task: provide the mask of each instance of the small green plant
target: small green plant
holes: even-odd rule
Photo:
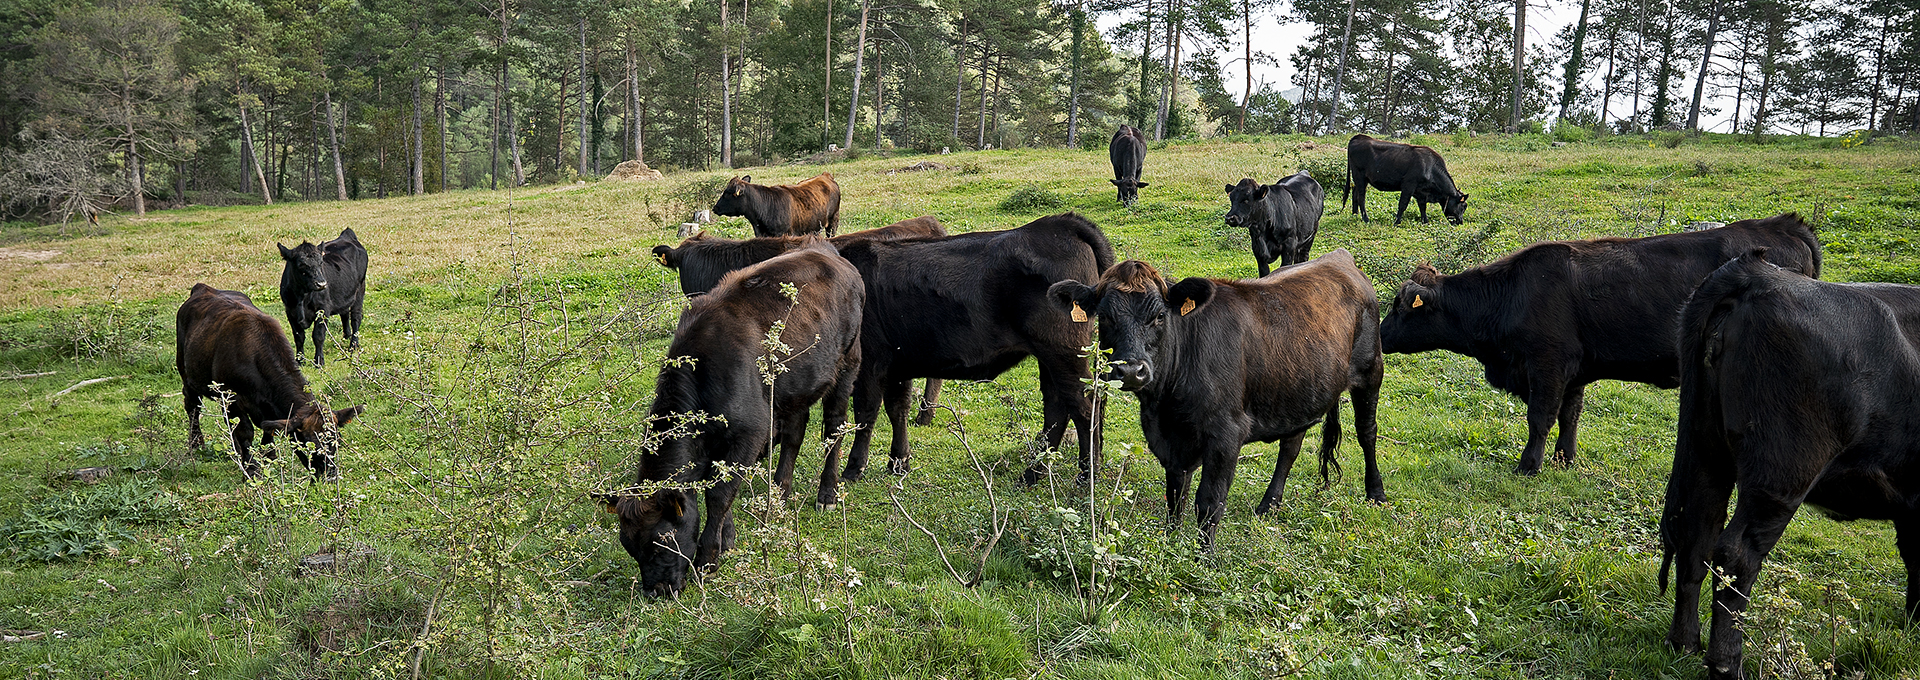
[[[998,205],[1000,211],[1014,213],[1029,213],[1056,210],[1065,206],[1065,201],[1055,193],[1037,184],[1027,184],[1018,188]]]
[[[1686,134],[1679,132],[1668,132],[1660,135],[1657,142],[1663,147],[1669,149],[1677,148],[1686,140]]]
[[[50,562],[69,560],[105,553],[113,554],[136,539],[136,526],[169,523],[181,518],[182,509],[178,498],[164,489],[152,477],[132,477],[44,497],[32,503],[16,518],[0,526],[0,538],[6,541],[8,551],[16,560]]]
[[[1587,141],[1593,137],[1593,131],[1579,125],[1563,121],[1553,127],[1553,137],[1555,141],[1571,143]]]

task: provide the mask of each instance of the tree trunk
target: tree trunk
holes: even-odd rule
[[[424,163],[424,142],[423,115],[420,97],[419,78],[416,74],[412,81],[412,111],[411,146],[412,194],[417,196],[425,194]]]
[[[142,165],[135,130],[129,121],[127,128],[128,139],[129,177],[135,215],[144,216],[146,209],[144,197],[144,179],[142,173]]]
[[[1698,122],[1704,96],[1704,89],[1712,59],[1718,29],[1721,10],[1721,0],[1715,0],[1711,6],[1705,37],[1705,43],[1701,67],[1696,82],[1686,124],[1687,130],[1698,130]]]
[[[1242,7],[1244,38],[1244,68],[1245,75],[1243,95],[1239,117],[1236,127],[1236,134],[1244,134],[1246,118],[1252,92],[1253,79],[1252,74],[1253,61],[1251,43],[1251,32],[1252,22],[1250,8],[1250,0],[1242,0]]]
[[[986,108],[989,87],[988,60],[991,49],[991,39],[983,30],[980,67],[980,87],[975,149],[984,148],[987,127]]]
[[[1646,62],[1645,46],[1646,38],[1645,26],[1648,7],[1644,2],[1637,5],[1639,10],[1638,25],[1635,34],[1636,38],[1634,72],[1633,123],[1632,128],[1636,130],[1640,129],[1642,109],[1642,97],[1645,91],[1644,79]]]
[[[1570,52],[1565,71],[1563,88],[1557,120],[1566,120],[1570,108],[1577,96],[1579,75],[1584,70],[1583,57],[1584,40],[1588,29],[1588,20],[1590,0],[1582,0],[1581,11],[1570,46]]]
[[[868,20],[871,0],[863,0],[861,4],[861,17],[857,32],[856,59],[854,66],[846,128],[842,148],[851,148],[857,120],[858,104],[861,93],[861,81],[864,71],[864,55]]]
[[[520,186],[525,184],[525,177],[517,131],[517,122],[512,109],[510,81],[510,62],[506,49],[510,41],[509,31],[510,23],[507,0],[500,0],[500,16],[501,26],[500,41],[502,62],[501,79],[501,112],[506,124],[509,160],[512,171],[512,186]]]
[[[1513,53],[1513,87],[1511,95],[1511,109],[1509,127],[1510,132],[1518,133],[1520,130],[1522,101],[1525,77],[1524,70],[1525,19],[1528,0],[1515,0],[1515,9]]]
[[[644,163],[644,126],[643,105],[639,91],[638,66],[638,55],[630,36],[627,43],[626,75],[629,104],[628,117],[631,139],[632,159]]]
[[[448,169],[447,158],[446,79],[446,69],[443,63],[437,71],[435,98],[438,154],[438,177],[439,191],[443,193],[447,191],[448,187],[447,175]]]
[[[824,151],[831,136],[831,117],[832,33],[832,0],[827,0],[827,8],[825,20],[825,47],[823,53],[823,69],[825,77],[823,92],[823,133],[822,142]]]
[[[1603,80],[1603,93],[1599,117],[1599,124],[1603,129],[1607,126],[1608,113],[1610,109],[1610,102],[1613,92],[1617,45],[1620,31],[1615,27],[1607,40],[1607,73]]]
[[[1661,38],[1661,54],[1654,87],[1654,98],[1651,124],[1655,129],[1671,123],[1670,117],[1668,90],[1671,84],[1674,69],[1673,60],[1675,45],[1673,7],[1670,1],[1666,19],[1663,23]]]
[[[1760,66],[1761,74],[1760,90],[1757,97],[1754,112],[1752,129],[1753,141],[1757,143],[1762,141],[1766,126],[1766,119],[1768,114],[1767,103],[1778,67],[1778,57],[1781,45],[1783,29],[1776,18],[1768,18],[1771,23],[1767,26],[1766,47]]]
[[[323,104],[327,110],[327,126],[336,186],[337,200],[344,201],[348,200],[343,161],[341,156],[337,122],[329,90],[323,93]]]
[[[248,157],[254,167],[254,176],[258,180],[263,200],[268,206],[273,204],[272,196],[265,178],[257,147],[254,142],[246,109],[243,102],[238,107],[242,126],[243,144],[248,150]]]
[[[1080,98],[1083,39],[1085,19],[1083,6],[1084,2],[1079,0],[1071,11],[1072,28],[1070,66],[1071,71],[1068,122],[1068,148],[1078,148],[1079,118],[1079,102]]]
[[[883,43],[876,41],[875,50],[874,87],[875,91],[873,101],[875,129],[874,149],[880,149],[883,144],[883,129],[882,120],[884,112],[884,88],[885,76],[882,47]]]
[[[1345,27],[1341,43],[1340,56],[1336,66],[1329,110],[1323,125],[1326,132],[1331,133],[1338,131],[1339,102],[1344,81],[1344,76],[1357,4],[1357,0],[1350,0]]]
[[[1166,81],[1162,85],[1157,110],[1154,135],[1156,141],[1165,139],[1166,125],[1170,105],[1169,100],[1173,95],[1171,90],[1178,78],[1177,65],[1177,41],[1183,30],[1183,23],[1179,14],[1178,0],[1168,0],[1167,11],[1167,32],[1163,62],[1166,72]]]
[[[994,61],[994,79],[992,103],[993,117],[992,125],[995,148],[1004,148],[1004,139],[1001,135],[1001,123],[1004,100],[1001,87],[1003,79],[1005,61],[1007,54],[1003,51]]]
[[[964,51],[966,43],[966,33],[967,23],[964,16],[959,26],[958,39],[954,53],[956,75],[952,125],[950,136],[953,142],[957,144],[961,111],[964,80]]]
[[[1880,34],[1874,56],[1874,64],[1875,72],[1870,97],[1868,130],[1877,130],[1878,126],[1880,105],[1883,92],[1883,77],[1885,69],[1887,46],[1887,38],[1891,13],[1884,15],[1880,30]]]
[[[593,177],[602,176],[601,157],[601,142],[604,135],[604,124],[603,109],[605,96],[600,69],[600,53],[596,50],[592,74],[593,88],[591,98],[591,164]]]
[[[729,0],[721,0],[719,13],[720,29],[720,71],[722,90],[722,123],[720,145],[720,159],[723,167],[733,168],[733,156],[732,85],[729,40],[727,39]],[[583,35],[583,51],[582,62],[584,71],[584,32]],[[584,169],[584,154],[581,162]]]
[[[1151,23],[1153,0],[1144,0],[1143,17],[1142,46],[1140,60],[1140,85],[1134,122],[1134,127],[1144,127],[1146,113],[1145,108],[1150,87],[1151,41]]]

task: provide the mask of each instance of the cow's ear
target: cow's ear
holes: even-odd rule
[[[272,420],[259,423],[260,428],[268,432],[289,432],[292,426],[292,421],[285,419],[279,420]]]
[[[1149,186],[1149,183],[1142,181],[1137,181],[1137,179],[1134,183],[1135,188],[1145,188]]]
[[[670,490],[662,493],[658,507],[662,518],[667,520],[678,519],[686,513],[686,496],[683,492],[676,490]]]
[[[1097,309],[1100,299],[1098,291],[1076,280],[1064,280],[1055,283],[1048,288],[1047,299],[1060,309],[1068,313],[1072,321],[1077,323],[1089,321],[1091,312]]]
[[[279,251],[280,255],[283,259],[291,259],[292,251],[283,245],[276,242],[276,245]]]
[[[1170,286],[1166,295],[1166,302],[1170,308],[1178,310],[1178,314],[1184,317],[1199,311],[1209,304],[1214,292],[1214,285],[1212,281],[1199,277],[1188,277]]]
[[[1110,179],[1109,182],[1116,186],[1122,186],[1121,181],[1117,179]]]
[[[1255,189],[1252,196],[1254,200],[1261,200],[1265,198],[1269,191],[1269,187],[1266,185],[1258,185]]]
[[[1403,287],[1398,297],[1400,304],[1411,310],[1428,308],[1435,298],[1434,291],[1427,287],[1417,283],[1410,282]]]
[[[657,245],[652,250],[654,257],[661,265],[671,269],[677,269],[677,256],[673,247],[665,245]]]
[[[1460,202],[1464,203],[1470,198],[1470,194],[1462,192],[1459,197]]]
[[[744,175],[740,178],[742,183],[752,183],[752,179],[750,175]]]
[[[619,515],[618,507],[619,497],[613,494],[602,494],[589,492],[588,494],[591,500],[602,507],[606,513]]]
[[[366,410],[364,405],[358,405],[345,409],[341,409],[333,411],[336,426],[341,427],[345,426]]]
[[[1228,184],[1230,185],[1225,185],[1225,193],[1231,194],[1235,188],[1235,185]]]

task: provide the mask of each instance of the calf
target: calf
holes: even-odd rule
[[[1257,512],[1263,514],[1281,501],[1285,483],[1310,427],[1323,422],[1320,453],[1322,479],[1327,478],[1340,437],[1338,410],[1343,393],[1351,392],[1358,438],[1366,459],[1366,497],[1384,503],[1385,493],[1375,458],[1376,410],[1383,372],[1374,289],[1344,249],[1258,279],[1231,281],[1192,277],[1170,286],[1151,265],[1131,260],[1112,267],[1092,288],[1076,280],[1053,284],[1048,297],[1059,310],[1083,318],[1089,310],[1099,318],[1101,347],[1112,352],[1112,371],[1101,379],[1118,381],[1140,399],[1142,427],[1148,446],[1165,470],[1169,521],[1177,527],[1194,469],[1202,470],[1195,507],[1203,545],[1210,546],[1224,509],[1242,446],[1252,442],[1281,442],[1275,470]]]
[[[1812,505],[1841,520],[1872,519],[1894,521],[1900,555],[1907,569],[1906,614],[1920,618],[1920,416],[1912,407],[1920,398],[1920,286],[1824,283],[1773,266],[1769,249],[1757,248],[1713,272],[1693,293],[1680,318],[1681,390],[1676,449],[1660,525],[1663,551],[1660,585],[1665,591],[1669,567],[1678,566],[1675,614],[1667,640],[1680,651],[1701,652],[1698,604],[1702,581],[1712,569],[1728,579],[1713,595],[1711,639],[1704,656],[1709,678],[1743,678],[1741,618],[1762,563],[1801,505]],[[1735,486],[1740,491],[1730,523],[1725,509]]]
[[[270,445],[276,433],[287,433],[303,446],[295,447],[302,464],[311,467],[316,476],[337,476],[334,458],[339,440],[339,430],[364,410],[363,405],[341,410],[326,410],[307,390],[307,382],[298,368],[295,352],[277,321],[256,308],[243,292],[217,290],[203,283],[195,285],[176,315],[176,369],[182,379],[185,412],[188,420],[190,448],[199,449],[205,442],[198,422],[202,399],[231,395],[228,417],[238,418],[231,435],[245,475],[255,477],[260,471],[250,451],[255,426],[262,430],[261,445]],[[307,447],[316,449],[309,460]]]
[[[1111,182],[1117,187],[1119,201],[1131,209],[1137,201],[1138,189],[1148,187],[1148,183],[1140,181],[1146,149],[1146,142],[1140,130],[1123,123],[1116,131],[1110,141],[1109,154],[1115,177]]]
[[[740,241],[714,237],[702,232],[683,241],[677,248],[664,245],[655,246],[652,251],[660,264],[678,272],[683,293],[690,296],[706,293],[727,273],[789,251],[807,242],[805,237],[764,237]],[[849,233],[828,239],[836,249],[852,243],[870,240],[890,241],[947,236],[947,232],[937,219],[930,216],[921,216],[879,228]],[[922,426],[931,425],[942,380],[937,378],[928,378],[915,423]]]
[[[1348,147],[1348,171],[1343,191],[1343,205],[1351,198],[1353,212],[1361,215],[1364,221],[1369,220],[1365,204],[1368,185],[1380,190],[1401,192],[1395,224],[1402,223],[1410,200],[1418,200],[1421,221],[1427,221],[1427,203],[1439,203],[1445,216],[1454,224],[1461,224],[1469,195],[1457,189],[1442,157],[1430,147],[1382,141],[1363,134],[1351,138]]]
[[[349,227],[335,239],[318,245],[305,242],[294,248],[276,244],[285,263],[279,289],[294,339],[296,359],[304,361],[304,337],[310,325],[315,348],[314,361],[316,366],[324,366],[324,347],[328,316],[340,316],[343,335],[349,340],[349,349],[358,349],[369,255]]]
[[[860,271],[868,290],[862,332],[863,361],[853,400],[859,430],[848,456],[845,477],[852,482],[862,474],[880,407],[884,401],[893,428],[889,470],[903,475],[909,466],[906,415],[908,381],[917,378],[990,380],[1032,355],[1037,361],[1043,405],[1043,433],[1049,447],[1059,447],[1069,418],[1075,423],[1083,469],[1089,467],[1091,406],[1081,381],[1091,376],[1081,352],[1091,338],[1087,324],[1077,323],[1046,308],[1047,287],[1060,280],[1092,279],[1113,263],[1111,246],[1097,226],[1076,214],[1046,216],[1016,229],[893,242],[867,241],[846,246],[840,251]],[[1027,482],[1037,481],[1041,468],[1028,469]]]
[[[1273,185],[1261,185],[1253,179],[1243,179],[1239,184],[1225,187],[1231,204],[1224,222],[1231,227],[1248,228],[1260,276],[1268,275],[1273,260],[1279,259],[1282,266],[1306,262],[1310,253],[1324,205],[1324,193],[1321,185],[1305,172],[1300,172]]]
[[[752,184],[750,175],[731,179],[711,210],[718,215],[747,217],[757,236],[766,237],[800,235],[823,231],[829,238],[837,233],[840,190],[831,173],[825,172],[794,185],[769,186]]]
[[[1447,350],[1474,358],[1484,366],[1487,382],[1526,401],[1529,435],[1516,472],[1533,475],[1542,466],[1548,434],[1558,419],[1557,458],[1567,464],[1575,457],[1577,428],[1586,385],[1602,379],[1645,383],[1668,389],[1679,386],[1678,313],[1689,292],[1720,264],[1755,247],[1772,247],[1778,262],[1817,277],[1822,254],[1812,232],[1796,214],[1785,214],[1771,218],[1736,222],[1719,229],[1634,239],[1616,238],[1538,243],[1492,263],[1447,277],[1422,264],[1399,291],[1381,327],[1382,346],[1388,354]]]
[[[732,507],[742,479],[724,473],[715,465],[750,466],[769,448],[769,431],[782,447],[775,482],[787,491],[812,404],[824,400],[824,436],[831,437],[841,428],[861,356],[860,330],[863,293],[860,275],[824,241],[814,238],[796,250],[727,275],[711,293],[694,298],[682,316],[657,381],[650,426],[663,440],[657,452],[643,457],[636,479],[644,494],[601,499],[619,519],[621,543],[641,567],[643,584],[654,595],[674,595],[683,587],[689,567],[710,568],[733,543]],[[833,484],[839,446],[830,446],[818,498],[823,505],[837,501]],[[769,354],[762,343],[776,323],[783,325],[779,338],[792,347]],[[781,366],[769,395],[760,364],[764,359]],[[688,487],[711,484],[704,492],[705,525]],[[797,290],[791,298],[783,288],[789,285]]]

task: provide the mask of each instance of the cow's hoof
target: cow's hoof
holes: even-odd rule
[[[817,511],[826,512],[830,512],[836,510],[838,506],[834,503],[821,503],[817,502],[815,508]]]
[[[1536,462],[1531,465],[1525,462],[1521,462],[1512,473],[1522,476],[1534,476],[1538,474],[1540,470],[1540,465]]]
[[[1272,509],[1274,504],[1263,500],[1255,509],[1256,516],[1263,516],[1269,513]]]
[[[922,427],[932,426],[934,419],[934,411],[930,409],[921,411],[913,422],[914,425]]]
[[[857,482],[863,474],[863,469],[857,469],[849,467],[843,470],[841,477],[842,484],[849,484]]]
[[[1369,501],[1379,504],[1385,504],[1389,503],[1389,499],[1383,491],[1370,491],[1366,494]]]
[[[1666,639],[1666,644],[1672,649],[1683,654],[1696,655],[1701,653],[1704,648],[1698,636],[1682,636],[1677,639],[1671,633]]]
[[[888,467],[888,472],[893,475],[898,476],[903,476],[908,474],[911,470],[908,460],[904,459],[890,459]]]

